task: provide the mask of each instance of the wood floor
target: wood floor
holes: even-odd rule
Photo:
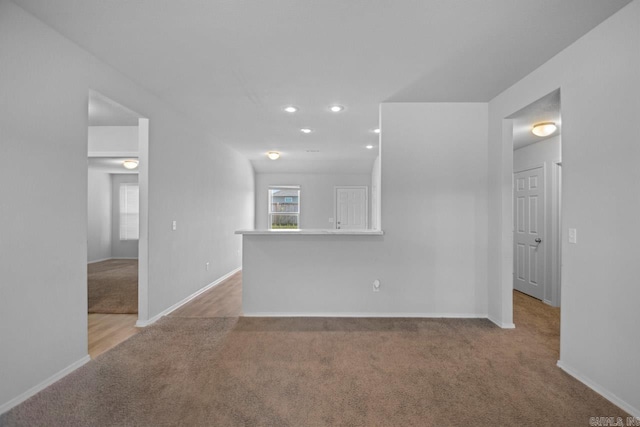
[[[94,358],[119,344],[137,333],[139,329],[135,327],[138,315],[136,314],[113,314],[91,313],[88,316],[88,330],[89,352],[90,357]]]
[[[200,295],[188,303],[169,314],[170,317],[237,317],[242,315],[242,272],[240,271],[229,278],[220,284]]]
[[[179,317],[236,317],[241,315],[242,297],[242,273],[238,272],[220,284],[200,295],[188,303],[173,312],[168,316]],[[139,332],[140,329],[135,326],[137,319],[137,314],[103,314],[93,313],[88,315],[89,356],[94,358],[119,344]]]

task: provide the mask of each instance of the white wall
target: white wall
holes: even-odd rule
[[[639,362],[640,288],[637,274],[638,256],[640,195],[635,186],[640,182],[640,143],[640,17],[640,0],[635,0],[535,71],[491,101],[489,105],[489,161],[490,314],[500,321],[510,323],[512,318],[511,283],[511,181],[512,165],[511,129],[503,119],[544,95],[560,87],[562,100],[563,213],[562,224],[562,296],[560,366],[636,416],[640,416],[640,367]],[[568,228],[577,228],[577,244],[568,244]]]
[[[149,258],[148,317],[154,316],[240,265],[241,238],[232,234],[235,229],[250,228],[254,225],[253,171],[249,162],[234,151],[216,142],[205,132],[169,108],[161,101],[7,0],[0,0],[0,158],[0,183],[15,182],[15,177],[20,176],[20,186],[0,185],[0,200],[12,200],[12,204],[0,203],[0,324],[12,326],[0,328],[0,413],[16,404],[56,375],[87,360],[87,190],[88,90],[93,89],[150,119],[149,180]],[[14,159],[29,159],[29,174],[24,174],[24,163]],[[171,220],[178,220],[178,230],[171,231]],[[211,262],[210,271],[205,270],[206,261]]]
[[[521,148],[513,152],[513,173],[540,166],[544,167],[545,198],[544,202],[545,210],[545,254],[544,292],[543,301],[555,306],[560,306],[558,277],[552,267],[556,265],[559,254],[557,250],[559,239],[555,232],[558,227],[557,191],[558,185],[555,176],[555,164],[561,161],[561,146],[560,135]]]
[[[371,209],[370,213],[371,221],[370,227],[375,230],[380,229],[380,220],[379,216],[380,210],[380,195],[381,187],[380,189],[381,177],[381,162],[379,154],[374,161],[371,174]]]
[[[395,104],[382,104],[382,227],[385,236],[244,235],[243,308],[245,314],[296,314],[462,316],[482,317],[486,315],[487,206],[486,202],[487,150],[487,104]],[[381,279],[381,292],[372,293],[373,279]]]
[[[138,126],[89,126],[88,131],[88,152],[90,156],[99,154],[111,156],[115,153],[119,155],[128,156],[126,155],[137,157],[138,149]]]
[[[554,136],[554,137],[535,143],[513,151],[513,169],[515,172],[520,171],[543,164],[556,161],[561,161],[561,145],[560,136]]]
[[[371,175],[367,174],[265,174],[257,173],[256,178],[256,198],[255,202],[256,210],[256,229],[268,229],[268,187],[275,185],[301,185],[301,201],[300,228],[309,229],[335,229],[335,224],[329,221],[335,217],[334,186],[366,186],[370,192]]]
[[[111,174],[112,186],[111,184],[112,192],[111,196],[112,198],[111,206],[112,205],[111,251],[111,258],[138,258],[138,240],[120,240],[120,185],[123,183],[138,183],[138,174]]]
[[[112,192],[111,175],[105,172],[94,170],[89,167],[88,176],[88,263],[111,258],[112,249],[111,245],[112,237]]]

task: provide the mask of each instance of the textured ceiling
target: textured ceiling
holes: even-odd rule
[[[513,140],[514,150],[559,135],[561,131],[561,120],[560,89],[559,89],[541,98],[508,117],[512,119],[513,127]],[[552,122],[556,124],[558,128],[554,133],[546,137],[539,137],[534,135],[531,131],[533,124],[542,122]]]
[[[258,172],[303,169],[308,172],[347,168],[350,172],[369,171],[376,151],[363,148],[368,144],[377,144],[378,137],[370,131],[378,124],[378,105],[385,101],[487,101],[535,69],[630,1],[626,0],[310,0],[261,1],[257,0],[14,0],[17,3],[130,78],[203,124],[221,141],[232,145],[251,160]],[[280,161],[265,161],[264,152],[277,149],[283,153]],[[348,108],[339,115],[328,113],[327,105],[337,102]],[[300,112],[289,116],[280,109],[290,103],[300,107]],[[310,135],[300,134],[301,126],[315,129]]]

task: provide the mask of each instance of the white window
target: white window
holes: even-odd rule
[[[120,240],[139,240],[139,188],[137,183],[121,183],[120,188]]]
[[[299,229],[300,201],[300,186],[273,186],[269,188],[269,210],[268,215],[269,225],[269,229]]]

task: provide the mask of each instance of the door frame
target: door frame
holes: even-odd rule
[[[149,211],[149,119],[141,117],[138,120],[138,136],[139,170],[138,174],[139,196],[139,230],[138,253],[138,319],[135,326],[143,327],[148,325],[149,315],[149,300],[148,296],[149,282],[149,240],[148,235]]]
[[[149,284],[149,242],[148,235],[149,213],[149,161],[150,157],[149,153],[150,149],[149,132],[150,122],[148,118],[122,104],[117,100],[98,91],[90,88],[87,95],[98,97],[130,111],[132,115],[138,116],[138,148],[137,157],[139,161],[138,170],[139,202],[139,228],[138,251],[138,318],[135,326],[142,327],[148,326],[149,322],[149,300],[148,296]],[[134,153],[126,153],[126,157]]]
[[[558,159],[551,162],[551,197],[550,195],[552,217],[551,220],[551,231],[552,243],[551,248],[552,252],[551,263],[551,290],[550,301],[544,301],[552,306],[561,307],[561,279],[562,257],[562,236],[561,232],[562,216],[562,161]],[[562,139],[560,136],[560,144],[562,144]]]
[[[364,189],[365,197],[365,229],[369,229],[369,187],[365,185],[358,186],[334,186],[334,229],[337,229],[338,223],[337,219],[338,211],[338,189]]]

